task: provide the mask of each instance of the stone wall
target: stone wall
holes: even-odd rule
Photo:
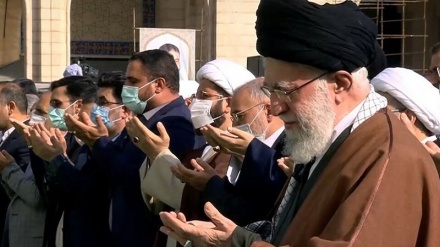
[[[256,46],[256,31],[255,33],[256,11],[260,0],[218,0],[216,8],[217,19],[216,22],[216,58],[227,58],[243,65],[246,66],[247,61],[247,57],[257,55]]]
[[[20,51],[21,37],[20,30],[22,15],[22,1],[19,0],[15,1],[0,0],[0,68],[7,65],[12,63],[18,61],[20,56]]]

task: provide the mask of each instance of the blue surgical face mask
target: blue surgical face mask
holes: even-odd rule
[[[127,108],[136,114],[142,114],[144,111],[147,105],[148,101],[152,99],[156,94],[154,94],[145,101],[140,100],[139,97],[139,90],[149,85],[158,79],[154,79],[143,86],[142,87],[128,86],[124,85],[122,91],[121,95],[123,103]]]
[[[114,122],[121,120],[123,118],[119,118],[114,120],[110,120],[109,116],[109,112],[116,109],[123,107],[123,105],[121,105],[111,108],[100,106],[99,106],[96,104],[94,104],[90,116],[92,122],[96,125],[97,125],[96,117],[99,116],[101,116],[101,118],[105,126],[108,128],[112,127]]]
[[[67,131],[67,127],[64,119],[65,111],[75,104],[77,101],[77,100],[64,109],[58,108],[53,108],[52,106],[50,107],[48,115],[50,120],[52,124],[55,128],[58,128],[63,131]]]

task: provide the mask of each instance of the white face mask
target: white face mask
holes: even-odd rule
[[[224,114],[214,118],[211,116],[210,112],[213,102],[218,101],[225,99],[226,98],[220,98],[222,99],[212,100],[206,100],[194,99],[192,103],[190,108],[191,118],[194,128],[197,129],[212,123],[217,119],[223,116]]]
[[[270,125],[267,125],[264,131],[259,135],[255,135],[252,130],[251,127],[251,125],[255,122],[257,118],[264,108],[264,107],[258,111],[256,115],[250,123],[242,124],[243,125],[234,126],[234,128],[236,128],[248,133],[253,134],[255,137],[256,138],[260,140],[260,141],[264,141],[265,139],[265,135],[267,130],[269,126]]]
[[[46,118],[42,116],[37,114],[34,112],[31,113],[31,114],[29,123],[31,124],[35,124],[40,123],[44,124],[46,120]]]

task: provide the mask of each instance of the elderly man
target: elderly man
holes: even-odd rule
[[[396,114],[399,119],[404,112],[410,120],[413,126],[417,131],[414,133],[418,140],[424,144],[429,141],[433,142],[437,140],[436,135],[440,134],[440,95],[437,89],[433,87],[424,77],[411,70],[403,68],[388,68],[371,80],[371,83],[380,94],[387,98],[389,110]]]
[[[232,98],[231,107],[234,127],[252,133],[255,137],[245,144],[243,152],[233,153],[230,161],[226,178],[211,174],[204,193],[204,201],[210,201],[223,213],[240,225],[244,226],[254,221],[265,219],[276,200],[286,180],[286,176],[277,165],[277,159],[281,158],[284,147],[283,121],[270,112],[270,100],[261,89],[264,79],[258,78],[242,86],[235,91]],[[237,138],[220,135],[215,135],[215,131],[208,133],[216,139],[215,143],[225,149],[232,149]],[[193,176],[200,176],[204,173],[209,172],[207,166],[204,172],[194,172],[180,167],[181,176],[186,180]]]
[[[212,222],[186,224],[184,214],[161,212],[161,218],[165,226],[161,230],[186,245],[203,246],[370,246],[437,246],[439,242],[440,218],[440,182],[432,160],[424,148],[386,107],[387,100],[373,91],[369,83],[365,67],[373,60],[377,32],[376,25],[351,2],[334,5],[319,6],[304,0],[262,0],[257,11],[257,51],[266,58],[264,90],[271,95],[272,113],[281,117],[285,124],[287,139],[286,147],[300,172],[291,178],[273,219],[274,224],[269,238],[266,242],[258,235],[244,230],[222,215],[210,204],[205,205],[205,212]]]

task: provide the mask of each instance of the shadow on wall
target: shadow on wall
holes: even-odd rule
[[[11,80],[18,78],[24,78],[24,59],[22,58],[21,57],[18,61],[1,68],[0,69],[0,81]]]

